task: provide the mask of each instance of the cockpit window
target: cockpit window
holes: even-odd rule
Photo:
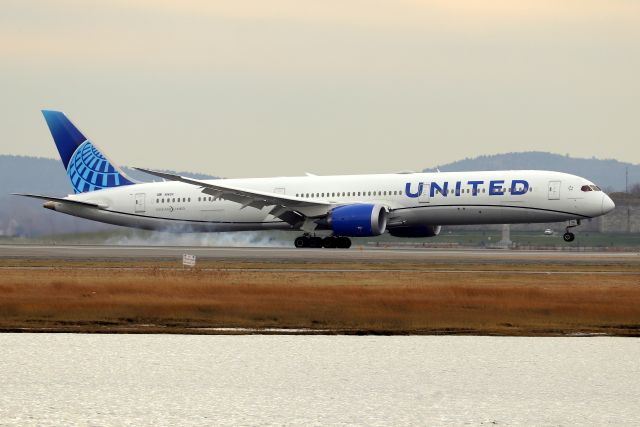
[[[586,185],[584,185],[581,187],[581,191],[586,192],[593,191],[591,187],[592,186]]]
[[[598,186],[594,185],[590,185],[590,187],[591,187],[593,191],[601,191],[601,190]]]

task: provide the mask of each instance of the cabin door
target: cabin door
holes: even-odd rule
[[[145,212],[145,193],[139,193],[135,194],[135,213],[141,213]]]
[[[551,200],[559,200],[560,198],[560,193],[561,181],[550,181],[548,184],[548,199]]]

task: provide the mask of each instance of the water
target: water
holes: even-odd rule
[[[629,338],[525,338],[479,337],[215,336],[25,334],[0,334],[0,425],[266,425],[271,424],[316,425],[483,425],[565,425],[569,424],[640,425],[640,340]]]

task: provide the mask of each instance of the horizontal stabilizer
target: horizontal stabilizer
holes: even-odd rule
[[[10,193],[13,195],[34,198],[52,202],[65,203],[74,205],[90,207],[97,208],[101,208],[101,206],[96,203],[80,201],[62,198],[42,195],[31,194],[15,193]]]

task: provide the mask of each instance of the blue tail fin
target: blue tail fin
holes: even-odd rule
[[[42,112],[49,128],[75,193],[82,193],[101,189],[133,184],[133,180],[128,177],[87,139],[62,112],[47,110],[43,110]]]

